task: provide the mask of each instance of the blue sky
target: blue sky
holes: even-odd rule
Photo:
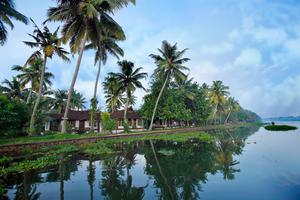
[[[293,115],[300,115],[300,11],[300,1],[284,0],[228,0],[224,1],[216,0],[165,0],[161,1],[137,0],[137,6],[131,6],[116,13],[114,17],[123,27],[128,40],[120,44],[126,53],[124,58],[134,61],[136,66],[143,67],[150,75],[155,67],[148,55],[155,52],[163,40],[167,40],[173,43],[177,42],[180,48],[190,48],[186,55],[192,60],[187,64],[191,69],[189,73],[199,83],[205,82],[209,84],[214,80],[221,80],[230,87],[231,94],[238,100],[242,106],[258,113],[263,117]],[[30,40],[26,33],[32,32],[32,25],[26,26],[16,21],[15,29],[9,32],[9,38],[5,46],[0,47],[0,80],[9,79],[16,74],[9,69],[15,64],[22,64],[33,50],[25,46],[21,41]],[[84,54],[81,68],[75,89],[81,92],[89,99],[92,95],[96,69],[93,64],[94,52],[89,51]],[[55,74],[54,87],[68,89],[74,69],[77,56],[75,55],[71,63],[66,63],[54,57],[48,64],[48,69]],[[55,1],[49,0],[16,0],[17,8],[27,16],[32,18],[40,25],[45,19],[48,6],[55,5]],[[115,59],[110,58],[101,75],[102,80],[107,72],[118,70]],[[136,108],[142,103],[144,91],[137,91],[138,101]],[[102,89],[98,92],[101,100],[101,106],[104,107]],[[53,30],[60,24],[48,24]],[[144,81],[148,88],[149,79]]]

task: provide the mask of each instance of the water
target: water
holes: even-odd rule
[[[300,200],[300,129],[288,132],[269,132],[261,128],[252,127],[250,128],[241,128],[231,131],[212,131],[218,140],[212,144],[205,144],[198,141],[191,141],[184,143],[153,141],[153,149],[150,141],[118,145],[119,154],[112,156],[93,158],[80,154],[73,155],[68,161],[62,161],[58,166],[38,171],[34,171],[11,177],[5,180],[8,190],[7,199],[41,199],[48,200],[63,199],[67,200],[98,199],[130,199],[134,200],[143,199],[241,199],[246,200],[261,199],[284,200]],[[290,123],[300,127],[300,121]]]

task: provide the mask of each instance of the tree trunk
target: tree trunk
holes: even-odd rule
[[[129,102],[129,95],[128,88],[126,88],[126,93],[127,97],[126,95],[126,101],[124,113],[124,123],[127,123],[128,120],[127,119],[128,106]]]
[[[101,61],[99,61],[98,69],[97,73],[96,78],[94,89],[94,91],[93,100],[96,101],[97,95],[97,91],[99,79],[101,71]],[[92,104],[92,109],[91,107],[93,114],[92,112],[91,118],[91,122],[92,132],[94,132],[94,124],[95,122],[94,115],[96,111],[96,107],[93,107],[98,105],[93,105],[93,102]]]
[[[226,124],[231,114],[231,110],[230,110],[224,122],[224,124]]]
[[[44,78],[45,70],[47,59],[46,55],[45,57],[44,55],[44,62],[42,66],[41,72],[41,76],[40,81],[38,94],[32,113],[30,123],[29,135],[32,136],[36,135],[35,129],[34,124],[35,126],[35,117],[40,101],[42,94]]]
[[[151,131],[153,128],[153,123],[157,108],[159,101],[165,88],[169,78],[169,73],[166,77],[165,81],[162,87],[158,97],[156,101],[156,102],[153,112],[150,125],[149,127],[149,131]]]
[[[61,129],[61,133],[66,133],[67,130],[66,129],[68,117],[68,113],[70,105],[72,93],[74,89],[74,84],[75,86],[76,81],[80,66],[84,50],[86,41],[87,41],[87,33],[86,31],[82,40],[82,42],[79,53],[79,57],[78,57],[76,66],[72,81],[69,89],[67,102],[63,118],[62,128]]]
[[[26,104],[29,104],[30,102],[31,97],[32,93],[33,85],[32,80],[33,82],[32,78],[30,78],[31,82],[31,89],[29,91],[28,98],[27,96]]]

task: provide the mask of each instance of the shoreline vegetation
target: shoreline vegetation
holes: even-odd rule
[[[288,125],[267,125],[263,127],[265,128],[265,129],[269,131],[287,131],[299,129],[297,127]]]
[[[21,137],[0,137],[0,147],[1,149],[1,145],[28,144],[28,143],[49,142],[62,141],[68,139],[74,140],[79,139],[99,138],[103,137],[112,136],[120,136],[124,135],[125,138],[128,135],[140,134],[144,134],[146,135],[150,133],[166,132],[164,133],[167,134],[170,132],[175,132],[179,130],[185,129],[187,128],[170,128],[168,129],[164,129],[152,131],[151,132],[147,131],[131,132],[127,134],[122,133],[118,134],[98,133],[77,134],[73,134],[67,133],[63,134],[58,132],[52,132],[42,136],[37,136],[29,137],[25,136]],[[259,126],[263,124],[259,123],[237,123],[235,124],[215,125],[196,127],[195,128],[204,129],[202,130],[208,129],[212,130],[215,129],[223,129],[228,128],[226,129],[232,128],[250,126]]]
[[[213,143],[215,140],[215,136],[211,134],[204,131],[192,131],[194,132],[180,133],[167,134],[153,135],[148,135],[146,134],[143,136],[131,138],[115,138],[111,139],[103,140],[93,143],[89,143],[77,145],[73,144],[69,144],[50,146],[45,146],[37,149],[31,148],[27,148],[20,152],[14,156],[8,156],[8,155],[0,157],[0,176],[6,176],[24,172],[32,170],[39,170],[59,164],[60,160],[63,159],[65,160],[72,157],[73,154],[79,153],[85,155],[89,157],[106,156],[113,154],[118,153],[118,149],[120,145],[128,144],[132,142],[153,141],[162,141],[175,142],[182,143],[190,141],[200,141],[204,143]],[[254,126],[260,126],[261,124],[248,123],[250,124],[238,124],[227,126],[217,126],[211,130],[229,129],[242,128]]]

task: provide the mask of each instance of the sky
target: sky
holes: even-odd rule
[[[244,108],[254,111],[263,117],[272,117],[296,115],[300,115],[300,0],[228,0],[224,1],[218,0],[137,0],[136,6],[131,5],[115,13],[114,18],[123,28],[126,34],[127,40],[119,44],[125,51],[124,59],[133,61],[136,67],[143,67],[143,70],[151,75],[156,66],[148,55],[152,53],[157,54],[162,41],[166,40],[172,43],[177,43],[179,49],[189,48],[185,56],[191,59],[186,65],[190,68],[189,75],[200,84],[204,83],[211,84],[213,80],[221,80],[230,87],[231,96],[235,97]],[[34,50],[25,46],[21,41],[32,40],[27,34],[33,31],[33,24],[25,25],[15,21],[15,30],[9,30],[8,41],[4,46],[0,46],[0,81],[11,78],[17,73],[10,70],[13,65],[22,65],[28,57]],[[94,64],[94,51],[85,51],[75,89],[83,93],[88,100],[92,97],[96,71]],[[68,89],[74,72],[77,55],[73,55],[71,63],[66,63],[56,57],[48,62],[47,67],[55,76],[53,83],[53,89]],[[55,0],[16,0],[16,8],[27,16],[32,18],[39,26],[46,18],[46,11],[51,6],[55,6]],[[107,64],[102,68],[101,77],[102,82],[107,72],[118,71],[117,60],[110,56]],[[145,91],[137,90],[135,94],[138,98],[136,108],[142,104]],[[103,92],[101,86],[98,95],[101,107],[105,108]],[[62,24],[52,23],[47,25],[53,30]],[[142,81],[149,89],[149,79]]]

